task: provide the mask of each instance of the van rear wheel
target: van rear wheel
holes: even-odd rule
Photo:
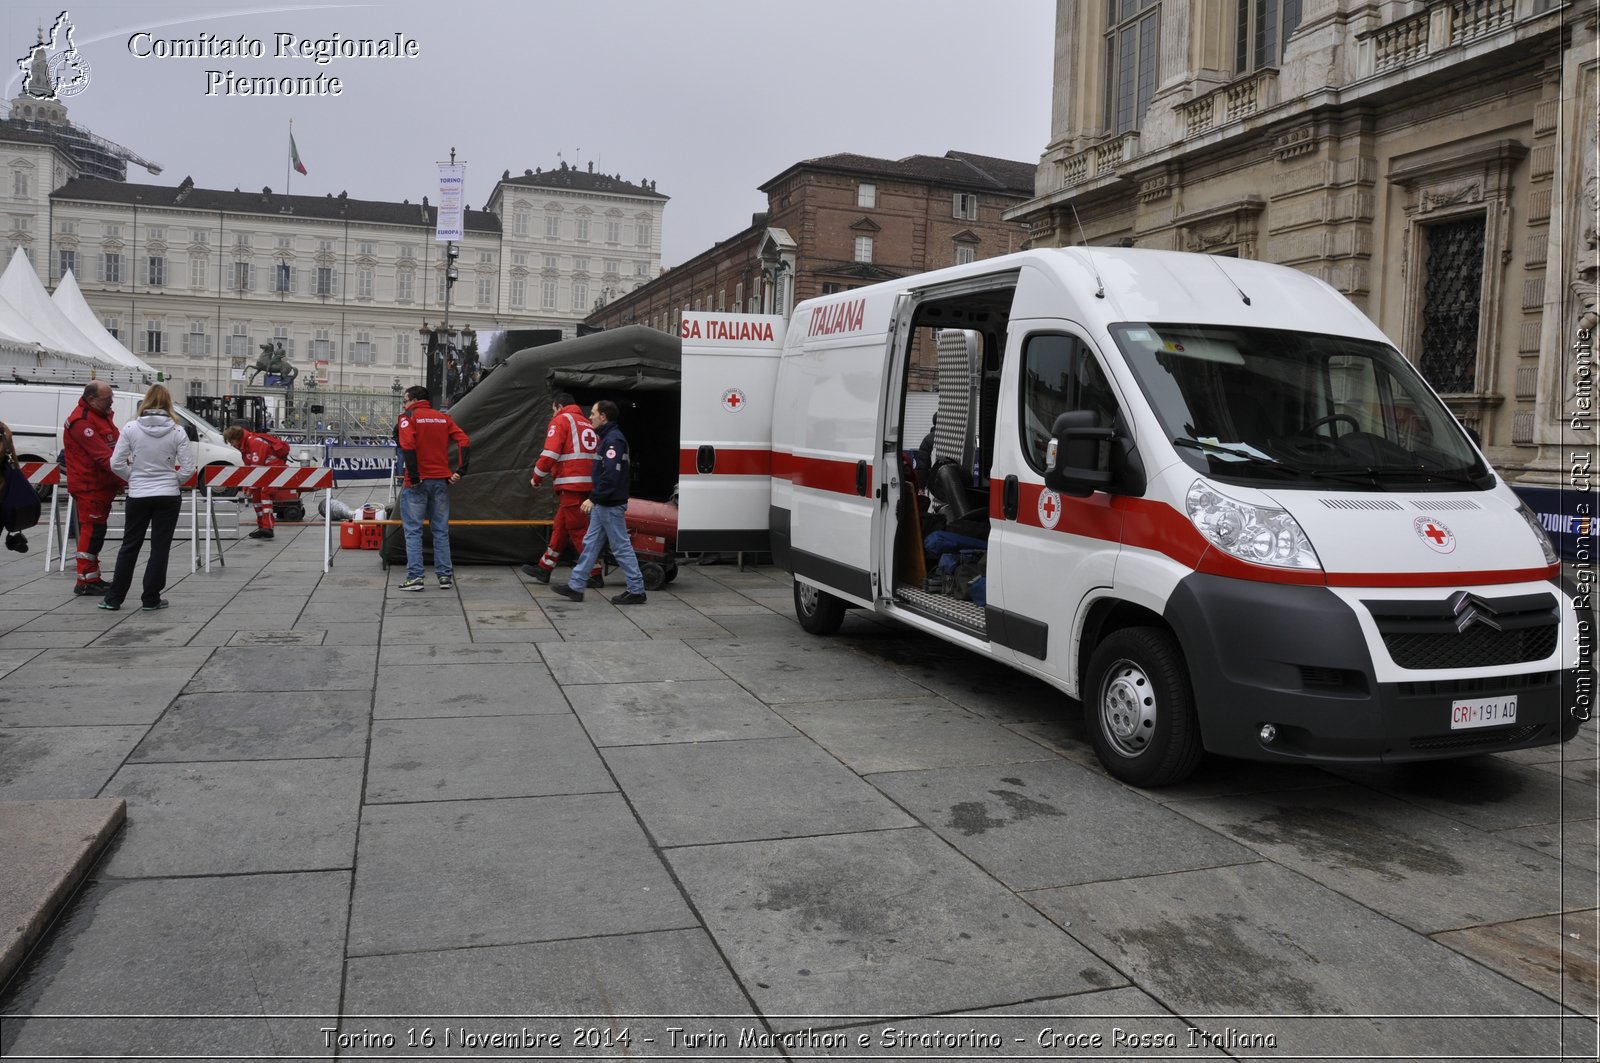
[[[841,626],[846,607],[842,600],[812,585],[801,582],[797,578],[794,582],[794,600],[797,617],[803,629],[812,634],[821,635],[833,635]]]
[[[1084,704],[1087,729],[1098,758],[1110,774],[1123,781],[1143,787],[1160,787],[1178,782],[1190,775],[1203,753],[1199,725],[1185,663],[1172,634],[1158,628],[1144,627],[1114,631],[1097,647],[1091,657],[1086,678]]]

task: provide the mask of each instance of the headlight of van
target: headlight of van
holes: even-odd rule
[[[1543,552],[1545,564],[1553,564],[1559,562],[1559,556],[1546,530],[1540,522],[1536,514],[1523,502],[1519,500],[1517,507],[1518,514],[1526,521],[1538,542]]]
[[[1308,538],[1293,517],[1281,509],[1259,506],[1237,500],[1218,491],[1204,480],[1196,480],[1187,493],[1186,508],[1189,517],[1207,541],[1229,554],[1252,563],[1290,568],[1321,569],[1320,561]]]

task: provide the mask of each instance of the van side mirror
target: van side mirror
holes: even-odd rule
[[[194,425],[184,422],[183,427],[188,439],[192,442],[198,442],[199,438],[198,431]]]
[[[1065,495],[1079,497],[1091,495],[1095,490],[1108,490],[1112,480],[1107,444],[1115,439],[1115,429],[1097,427],[1093,411],[1071,411],[1058,415],[1052,427],[1052,438],[1048,446],[1044,478],[1046,486]]]

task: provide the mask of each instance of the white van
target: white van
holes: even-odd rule
[[[83,385],[47,385],[0,383],[0,419],[11,428],[19,457],[24,461],[54,462],[62,449],[62,427],[83,394]],[[181,406],[175,405],[174,410],[194,444],[196,460],[202,467],[243,464],[238,449],[228,445],[211,425]],[[135,418],[143,393],[114,391],[113,418],[119,429]]]
[[[796,614],[809,632],[833,633],[847,608],[866,609],[1035,675],[1082,701],[1092,742],[1105,768],[1122,780],[1153,787],[1184,779],[1204,751],[1257,760],[1343,764],[1421,760],[1516,749],[1570,740],[1587,712],[1578,681],[1577,616],[1549,538],[1410,364],[1356,308],[1329,286],[1293,269],[1236,259],[1136,249],[1033,250],[802,302],[790,319],[685,313],[679,548],[684,550],[768,549],[794,574]],[[912,352],[937,354],[941,386],[936,451],[948,461],[922,476],[941,514],[924,515],[903,454],[919,444],[902,429]]]

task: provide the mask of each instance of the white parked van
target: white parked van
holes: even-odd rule
[[[1328,285],[1292,269],[1237,259],[1135,249],[1036,249],[802,302],[790,319],[685,313],[679,546],[684,550],[768,549],[794,574],[796,611],[807,631],[833,633],[847,608],[868,609],[1042,678],[1081,702],[1097,755],[1115,777],[1153,787],[1185,778],[1204,751],[1260,760],[1355,764],[1429,759],[1523,748],[1569,740],[1579,728],[1577,613],[1546,534],[1411,365],[1357,309]],[[919,474],[935,511],[924,512],[904,454],[919,444],[902,430],[912,352],[938,357],[938,465]]]
[[[0,419],[11,428],[19,457],[24,461],[55,461],[62,448],[61,432],[66,420],[83,395],[84,385],[64,385],[0,383]],[[194,444],[196,458],[201,467],[242,465],[242,459],[237,449],[226,444],[219,433],[212,426],[183,407],[175,405],[174,410]],[[135,418],[144,393],[114,391],[113,418],[119,429]]]

